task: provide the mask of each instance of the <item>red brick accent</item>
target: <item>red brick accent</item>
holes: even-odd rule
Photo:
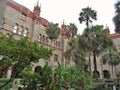
[[[120,34],[116,33],[118,34],[110,34],[110,37],[111,39],[120,38]]]

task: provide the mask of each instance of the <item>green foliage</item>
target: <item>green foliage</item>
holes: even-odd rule
[[[92,51],[94,58],[93,59],[95,63],[94,64],[94,70],[97,71],[96,56],[98,56],[103,53],[108,52],[109,48],[115,47],[114,46],[114,45],[111,39],[109,38],[106,30],[104,30],[102,25],[95,25],[97,26],[93,26],[90,28],[86,28],[83,33],[83,34],[86,38],[85,42],[86,40],[86,45],[89,53],[91,53]]]
[[[47,26],[46,31],[46,32],[48,36],[51,41],[54,39],[57,39],[59,37],[60,31],[60,27],[59,29],[58,24],[51,23]]]
[[[115,13],[115,17],[114,15],[113,19],[115,26],[115,31],[116,33],[120,33],[120,18],[119,20],[120,16],[120,2],[119,0],[116,4],[115,2],[115,10],[116,8]]]
[[[0,78],[0,86],[4,85],[2,84],[5,83],[11,79],[5,78]],[[1,89],[4,90],[10,90],[8,89],[12,88],[12,83],[14,82],[10,82],[3,88]]]
[[[31,89],[34,90],[36,88],[43,89],[44,88],[48,90],[49,90],[52,82],[52,67],[50,66],[46,63],[44,67],[42,68],[40,68],[42,69],[38,71],[40,72],[34,72],[30,70],[26,70],[22,72],[23,79],[22,77],[21,83],[22,85],[27,86],[27,88],[26,86],[27,90]]]
[[[120,57],[118,52],[112,52],[114,51],[110,52],[109,52],[103,55],[102,58],[103,64],[104,64],[108,63],[110,65],[115,66],[119,64],[120,62]]]
[[[22,71],[25,69],[30,68],[33,63],[35,63],[39,62],[39,61],[41,58],[46,60],[50,58],[52,54],[52,49],[45,48],[45,47],[41,45],[41,46],[36,42],[32,42],[27,39],[29,38],[22,38],[18,40],[16,40],[12,37],[14,36],[9,34],[5,35],[2,35],[4,34],[0,33],[0,57],[1,55],[0,59],[1,57],[0,61],[0,65],[4,70],[9,68],[10,67],[17,72],[18,76],[20,76]],[[15,78],[14,76],[13,78]]]
[[[85,40],[81,39],[82,37],[78,35],[76,38],[72,38],[69,42],[68,40],[68,44],[70,47],[64,54],[65,58],[68,60],[70,60],[72,57],[72,60],[77,64],[78,62],[81,66],[82,64],[83,69],[85,64],[86,64],[85,53],[86,51],[85,50],[86,46],[84,49],[83,45],[84,47],[85,45],[82,44],[85,42],[81,42]]]
[[[90,22],[92,25],[92,20],[97,20],[96,16],[97,18],[97,12],[96,11],[91,9],[90,7],[86,7],[85,9],[84,7],[79,15],[79,19],[80,23],[85,22],[88,29],[90,25]]]
[[[65,26],[67,27],[65,33],[66,36],[69,37],[73,37],[77,35],[77,27],[74,23],[70,23],[70,25]]]
[[[36,82],[40,79],[37,79],[41,77],[40,76],[39,74],[34,72],[29,69],[24,70],[22,72],[22,76],[21,83],[24,87],[24,88],[28,89],[27,90],[36,88]]]
[[[68,74],[67,80],[70,86],[70,88],[74,88],[78,90],[80,89],[85,90],[90,90],[94,88],[99,85],[99,83],[95,81],[95,79],[89,74],[91,73],[85,72],[82,71],[80,66],[78,65],[74,65],[76,66],[73,66],[67,69],[70,69],[68,70],[69,72],[69,76]]]
[[[51,66],[50,66],[46,63],[44,67],[42,68],[41,69],[38,73],[29,71],[29,70],[24,71],[22,82],[23,82],[25,83],[21,83],[25,86],[27,86],[27,90],[29,90],[31,87],[32,89],[33,90],[36,88],[40,89],[40,90],[44,88],[46,90],[64,90],[68,89],[73,90],[71,89],[76,90],[82,88],[82,90],[90,90],[94,88],[100,84],[94,80],[88,72],[86,73],[82,71],[80,66],[79,65],[71,66],[73,67],[64,68],[59,64],[58,66],[53,69],[52,68]]]
[[[4,67],[2,68],[7,68],[11,66],[15,67],[22,70],[23,69],[28,67],[32,64],[31,63],[35,62],[34,63],[38,62],[40,58],[46,59],[50,58],[50,57],[52,54],[52,50],[44,47],[45,46],[40,46],[40,45],[36,43],[38,42],[31,42],[27,40],[29,39],[25,38],[21,38],[20,40],[15,40],[12,35],[3,35],[1,32],[0,37],[0,54],[2,57],[0,61],[0,66]]]

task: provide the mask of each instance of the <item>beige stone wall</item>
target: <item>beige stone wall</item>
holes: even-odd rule
[[[24,28],[28,28],[28,38],[31,38],[32,34],[33,26],[33,22],[31,18],[26,16],[23,20],[22,15],[22,13],[21,13],[9,6],[7,6],[6,9],[5,14],[4,12],[5,24],[4,28],[10,32],[13,32],[13,28],[16,23],[19,25],[19,29],[22,25]]]
[[[0,0],[0,26],[1,28],[3,17],[6,6],[6,4],[7,0]]]

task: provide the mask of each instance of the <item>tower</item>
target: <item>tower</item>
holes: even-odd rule
[[[65,35],[66,27],[64,21],[63,22],[61,26],[61,35],[64,36]]]
[[[34,5],[34,10],[33,11],[35,15],[36,16],[40,16],[41,8],[41,6],[39,6],[39,0],[37,1],[37,5],[35,7]]]
[[[106,25],[105,29],[108,35],[110,35],[110,30],[108,25],[106,23]]]

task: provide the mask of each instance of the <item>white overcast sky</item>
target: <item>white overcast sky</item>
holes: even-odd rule
[[[81,24],[80,24],[78,19],[79,17],[79,13],[80,13],[82,8],[86,8],[87,6],[92,7],[92,9],[97,11],[97,19],[99,20],[95,21],[92,21],[95,23],[93,23],[94,25],[98,24],[99,25],[103,25],[105,27],[107,25],[109,26],[111,34],[112,33],[114,33],[114,25],[112,19],[114,17],[115,13],[114,5],[116,0],[39,0],[39,4],[41,4],[41,17],[45,18],[46,19],[50,22],[57,23],[59,23],[60,26],[64,19],[64,22],[68,25],[70,23],[75,23],[75,25],[77,25],[79,31],[77,32],[82,33],[82,31],[83,31],[85,27],[85,23]],[[34,6],[37,2],[37,0],[13,0],[17,2],[18,2],[18,3],[23,5],[28,8],[32,11],[34,7]]]

